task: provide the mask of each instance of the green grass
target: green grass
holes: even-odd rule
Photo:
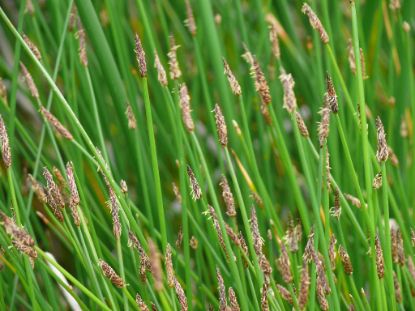
[[[329,42],[321,40],[319,31],[311,27],[308,17],[302,13],[303,1],[236,0],[228,1],[188,0],[196,23],[196,32],[189,32],[186,0],[123,1],[107,0],[0,1],[0,76],[5,91],[0,93],[0,113],[5,124],[12,157],[11,165],[7,162],[4,136],[0,135],[3,159],[0,169],[0,210],[3,214],[0,229],[0,310],[51,310],[80,308],[84,310],[137,310],[136,294],[150,308],[161,310],[203,310],[231,306],[228,290],[232,286],[241,310],[323,309],[326,302],[331,310],[409,310],[415,308],[415,277],[413,241],[415,164],[413,49],[415,6],[411,1],[308,1],[328,34]],[[44,203],[28,181],[28,173],[47,191],[42,168],[48,168],[66,201],[63,223],[55,217],[51,197]],[[321,139],[321,109],[325,106],[326,74],[332,78],[338,101],[338,113],[330,112],[328,139]],[[303,117],[310,136],[304,137],[294,115],[282,107],[287,92],[279,78],[284,71],[293,76],[296,110]],[[81,223],[76,227],[71,214],[69,181],[64,167],[71,160],[81,203],[76,207]],[[377,115],[383,122],[387,143],[393,151],[386,162],[378,161]],[[184,83],[188,88],[194,131],[188,131],[183,120],[180,89]],[[223,175],[227,178],[236,208],[236,217],[229,216],[219,183]],[[171,78],[168,53],[173,35],[176,40],[181,77]],[[134,49],[136,33],[141,37],[148,73],[141,78]],[[228,143],[222,146],[213,109],[217,102],[221,108],[227,128]],[[74,137],[66,140],[39,110],[44,105]],[[311,257],[305,264],[310,280],[307,302],[301,301],[300,288],[307,287],[301,276],[306,249]],[[224,73],[223,58],[227,61],[242,91],[235,95]],[[26,65],[38,90],[40,98],[33,98],[19,63]],[[202,192],[201,199],[193,199],[187,167],[191,167]],[[165,256],[170,243],[175,286],[169,287]],[[154,62],[156,52],[167,73],[168,85],[161,85]],[[280,56],[274,56],[269,25],[277,28]],[[86,40],[87,66],[79,59],[83,28]],[[251,64],[241,56],[249,50],[260,67],[252,74]],[[347,251],[354,273],[347,271],[347,258],[340,258],[339,246]],[[294,225],[301,229],[297,247],[291,248]],[[256,91],[266,83],[269,88],[270,103]],[[226,297],[221,297],[216,270],[223,276]],[[374,189],[372,180],[381,172],[383,186]],[[141,274],[144,251],[152,266]],[[288,268],[284,264],[281,243],[288,249]],[[40,52],[40,61],[23,35],[27,36]],[[114,271],[102,271],[98,262],[103,259]],[[247,249],[235,243],[237,233],[243,236]],[[21,227],[35,240],[33,245],[22,240],[25,236]],[[130,126],[126,111],[128,106],[137,126]],[[258,218],[258,233],[251,220],[253,208]],[[133,247],[128,233],[136,236],[140,246]],[[38,254],[33,267],[28,248]],[[121,237],[113,235],[119,218]],[[332,215],[338,201],[341,217]],[[383,259],[384,277],[380,277],[380,255]],[[266,82],[255,83],[262,70]],[[401,2],[401,9],[393,9],[393,2]],[[375,247],[377,235],[383,252]],[[124,179],[128,187],[127,193],[120,183]],[[292,275],[292,282],[286,283],[287,272]],[[324,292],[324,280],[331,289]],[[122,279],[124,287],[115,286]]]

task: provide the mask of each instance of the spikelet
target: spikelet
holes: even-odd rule
[[[128,104],[126,109],[125,114],[127,118],[128,122],[128,128],[131,129],[136,129],[137,125],[136,119],[134,113],[130,104]]]
[[[393,262],[402,266],[405,264],[405,255],[403,241],[401,231],[398,229],[391,229],[391,236],[392,250],[392,254]]]
[[[224,174],[221,178],[221,179],[219,184],[222,190],[222,197],[225,203],[227,209],[226,214],[231,217],[235,217],[236,216],[235,203],[233,195],[228,183],[228,182]]]
[[[78,52],[80,61],[83,66],[86,67],[88,66],[88,61],[86,45],[86,33],[84,28],[83,27],[82,23],[78,20],[78,30],[76,34],[76,36],[78,39],[79,43],[79,47]]]
[[[228,292],[229,299],[230,305],[230,311],[239,311],[240,309],[240,307],[235,293],[232,287],[229,287]]]
[[[180,87],[179,94],[180,104],[182,115],[183,122],[186,128],[191,133],[194,129],[194,123],[191,115],[190,96],[189,96],[187,87],[185,83],[182,83]]]
[[[144,282],[146,281],[146,271],[152,271],[151,263],[150,259],[144,250],[141,244],[133,232],[129,231],[128,236],[128,246],[136,248],[140,256],[140,265],[139,272],[141,280]]]
[[[393,150],[389,145],[388,147],[388,155],[393,166],[397,167],[399,164],[399,160]]]
[[[224,147],[226,147],[228,142],[227,126],[221,109],[219,105],[217,104],[216,103],[213,111],[215,116],[215,121],[219,140],[220,144]]]
[[[125,180],[123,179],[121,180],[120,181],[120,189],[123,194],[127,194],[128,192],[128,186]]]
[[[325,296],[331,292],[331,290],[325,272],[324,264],[320,256],[322,254],[318,254],[315,250],[313,254],[313,259],[316,266],[317,274],[317,287],[319,283],[322,288]]]
[[[148,239],[149,256],[149,260],[151,264],[151,272],[153,276],[154,284],[154,289],[158,292],[162,290],[163,288],[163,275],[161,263],[161,255],[159,251],[158,250],[156,245],[152,239]]]
[[[320,20],[315,13],[307,3],[304,3],[302,7],[302,13],[306,14],[312,27],[313,28],[319,32],[320,38],[323,43],[323,44],[327,44],[329,42],[329,38],[327,33],[325,29]]]
[[[301,115],[298,111],[295,111],[295,117],[298,129],[299,129],[300,133],[303,137],[308,138],[309,136],[309,132],[307,127]]]
[[[383,124],[379,116],[376,118],[377,138],[377,143],[378,141],[377,148],[376,157],[379,163],[380,162],[385,162],[388,158],[389,154],[388,150],[388,146],[386,140],[386,136]]]
[[[303,264],[301,274],[300,283],[300,287],[298,297],[298,305],[301,310],[305,308],[307,304],[309,292],[310,285],[311,283],[309,274],[308,270],[308,266],[306,261],[304,261]]]
[[[372,185],[374,189],[378,189],[382,187],[382,173],[380,172],[376,174],[373,180],[373,181]]]
[[[226,311],[227,309],[226,290],[224,283],[224,281],[219,269],[220,268],[216,268],[216,273],[218,284],[219,302],[219,310],[222,311]]]
[[[280,80],[283,87],[284,94],[283,99],[283,108],[287,110],[289,113],[293,113],[296,109],[297,105],[296,98],[294,92],[294,87],[295,83],[293,78],[291,74],[287,74],[284,69],[281,69],[281,73],[279,77]]]
[[[170,71],[170,76],[172,80],[176,80],[180,78],[182,74],[179,65],[177,58],[177,49],[181,46],[177,45],[176,46],[175,40],[173,36],[170,36],[170,49],[167,55],[169,60],[168,62]]]
[[[287,284],[292,282],[293,278],[291,271],[291,265],[287,250],[285,246],[282,242],[280,245],[281,250],[281,254],[279,258],[277,260],[277,267],[281,274],[283,279]]]
[[[255,79],[255,86],[256,90],[260,96],[263,104],[265,105],[269,105],[270,104],[272,100],[270,92],[269,87],[264,74],[260,66],[258,61],[254,57],[253,64],[253,65],[251,69],[251,74]],[[254,74],[253,76],[252,72],[253,70]]]
[[[352,41],[349,37],[347,47],[348,53],[348,57],[349,65],[351,70],[354,75],[356,74],[356,63],[353,46]]]
[[[330,111],[328,95],[326,92],[324,95],[324,103],[319,113],[321,116],[321,121],[319,122],[318,131],[320,148],[322,148],[326,142],[327,139],[329,134],[330,116]]]
[[[337,240],[334,235],[335,234],[331,234],[330,238],[329,247],[329,251],[328,253],[330,261],[331,269],[334,270],[336,266],[336,255],[337,255],[335,247],[337,242]]]
[[[0,114],[0,136],[1,148],[3,164],[4,164],[6,168],[10,167],[12,163],[12,159],[10,146],[9,143],[9,139],[6,127],[2,116]]]
[[[125,286],[124,280],[116,273],[110,265],[103,260],[101,259],[99,259],[99,265],[101,269],[104,276],[111,281],[112,284],[119,288],[121,288]]]
[[[183,233],[182,226],[180,226],[178,231],[177,238],[175,244],[177,249],[180,249],[182,245],[183,239]]]
[[[195,175],[191,167],[188,164],[187,168],[187,172],[189,180],[191,193],[192,199],[195,200],[195,201],[200,199],[202,195],[202,191],[197,180]]]
[[[136,300],[135,298],[138,307],[140,311],[149,311],[148,307],[147,306],[139,294],[137,292],[136,296]]]
[[[121,224],[119,218],[119,208],[120,208],[117,196],[116,195],[113,188],[105,175],[103,175],[105,183],[107,187],[109,194],[109,200],[107,204],[110,209],[113,223],[113,233],[115,237],[117,240],[120,238],[122,229],[121,228]]]
[[[398,277],[397,276],[394,270],[393,275],[393,277],[395,293],[395,299],[398,304],[401,304],[402,302],[402,293],[401,288]]]
[[[328,98],[328,102],[331,112],[336,114],[338,111],[338,101],[337,96],[333,83],[332,79],[329,74],[327,74],[326,79],[327,92]]]
[[[340,244],[338,251],[339,251],[339,255],[344,268],[344,270],[347,275],[351,275],[353,273],[353,269],[349,254],[347,253],[346,249],[342,246]]]
[[[194,236],[192,236],[189,242],[190,247],[195,250],[198,248],[198,243],[199,243],[196,237]]]
[[[283,286],[279,284],[276,285],[276,286],[280,294],[283,299],[291,304],[293,304],[293,299],[291,295],[291,294],[288,289]]]
[[[24,34],[22,36],[24,41],[36,58],[36,59],[41,60],[41,54],[39,50],[35,44]]]
[[[158,75],[158,80],[162,86],[167,86],[168,83],[167,78],[166,72],[162,64],[156,51],[154,51],[155,59],[154,63],[154,67],[156,68]]]
[[[77,209],[80,203],[80,199],[78,191],[76,184],[73,170],[73,166],[72,162],[68,162],[66,166],[66,171],[68,182],[69,189],[70,191],[69,206],[71,210],[75,225],[78,226],[80,225],[80,219],[79,214]]]
[[[324,289],[320,281],[319,282],[319,278],[317,278],[317,284],[316,288],[317,292],[317,296],[318,300],[321,310],[325,311],[329,310],[329,305],[327,300],[325,296]]]
[[[49,170],[45,167],[44,167],[43,171],[43,175],[45,179],[47,184],[46,189],[47,202],[48,204],[52,209],[53,214],[56,216],[59,221],[63,222],[63,215],[61,209],[63,209],[65,204],[64,203],[63,197],[59,189],[59,188],[54,181],[52,175]]]
[[[259,258],[262,256],[262,249],[264,241],[263,240],[260,234],[255,207],[251,207],[251,218],[250,220],[251,230],[253,238],[255,252]]]
[[[407,258],[407,264],[408,270],[413,280],[415,281],[415,266],[411,255],[410,254]]]
[[[36,195],[37,198],[41,203],[46,204],[47,202],[47,196],[43,187],[38,181],[34,179],[34,177],[30,174],[28,174],[28,181],[30,184],[33,191]]]
[[[230,67],[226,60],[223,57],[224,71],[230,85],[232,91],[234,95],[238,96],[242,94],[241,88]]]
[[[334,205],[330,210],[330,215],[339,219],[341,215],[341,213],[340,196],[339,189],[337,188],[335,188],[334,193]]]
[[[313,259],[315,251],[314,248],[314,228],[311,228],[310,233],[309,231],[308,239],[303,255],[303,260],[308,263],[310,263]]]
[[[219,242],[219,243],[227,258],[228,260],[229,255],[227,252],[226,247],[223,236],[222,231],[220,227],[219,221],[216,213],[214,209],[211,205],[208,205],[208,213],[213,222],[214,228],[216,232]]]
[[[269,311],[268,297],[269,284],[269,280],[267,279],[265,279],[261,292],[261,310],[264,311]]]
[[[350,194],[344,193],[344,196],[347,201],[348,201],[354,206],[358,208],[361,208],[361,201],[356,197]]]
[[[186,9],[186,13],[187,19],[185,20],[185,24],[187,27],[192,36],[195,37],[196,35],[197,29],[193,13],[191,5],[189,0],[185,0]]]
[[[174,278],[175,278],[172,260],[172,250],[170,244],[167,244],[165,257],[165,261],[167,276],[167,282],[169,287],[174,287]]]
[[[383,253],[380,241],[378,235],[376,235],[375,240],[376,259],[376,265],[378,278],[381,279],[384,277],[384,260]]]
[[[272,52],[273,56],[277,59],[280,59],[280,55],[281,55],[278,37],[278,33],[276,24],[271,22],[269,22],[269,39],[271,44]]]
[[[182,199],[180,191],[176,183],[174,182],[172,182],[172,189],[176,199],[178,203],[181,203],[182,201]]]
[[[293,222],[290,222],[290,224],[283,238],[283,239],[288,246],[290,252],[294,252],[298,251],[298,247],[302,237],[303,233],[302,228],[301,230],[301,225],[299,222],[295,227]]]
[[[178,299],[181,307],[181,311],[187,311],[188,309],[187,299],[184,291],[181,285],[175,277],[174,279],[174,286],[176,293]]]
[[[135,37],[135,50],[138,67],[140,75],[143,78],[147,76],[147,66],[145,58],[145,52],[142,45],[139,35],[136,32]]]
[[[34,98],[39,99],[39,93],[37,88],[30,73],[29,73],[27,69],[23,63],[20,63],[20,64],[24,79],[29,90],[29,91]]]
[[[50,123],[56,131],[58,133],[63,137],[69,140],[73,140],[73,137],[69,130],[64,127],[62,123],[43,106],[42,107],[41,105],[40,110],[46,121]]]

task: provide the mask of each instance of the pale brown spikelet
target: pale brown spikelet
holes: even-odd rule
[[[316,266],[317,274],[317,287],[320,283],[320,285],[323,289],[325,295],[329,294],[331,291],[325,272],[325,269],[321,254],[317,253],[317,251],[314,251],[313,256],[313,260]]]
[[[45,119],[51,124],[56,131],[58,133],[63,137],[69,140],[73,140],[73,137],[69,130],[65,127],[63,125],[58,119],[43,106],[42,107],[41,105],[40,110]]]
[[[10,148],[9,139],[6,127],[2,116],[0,114],[0,134],[1,148],[3,164],[4,164],[7,169],[11,166],[12,162],[11,150]]]
[[[364,53],[362,48],[359,49],[359,50],[361,66],[362,76],[363,79],[367,79],[369,77],[366,74],[366,67]]]
[[[415,281],[415,265],[414,263],[411,255],[410,254],[407,258],[407,264],[408,270],[413,280]]]
[[[377,138],[377,143],[378,141],[377,148],[376,157],[378,161],[379,162],[383,162],[387,160],[389,155],[387,142],[386,141],[386,136],[383,124],[379,116],[376,118]]]
[[[331,111],[332,112],[336,114],[338,111],[338,101],[337,96],[333,83],[331,76],[328,74],[327,73],[326,79],[326,83],[328,99],[328,103]]]
[[[71,210],[75,225],[78,226],[80,225],[80,217],[77,209],[80,203],[80,199],[78,191],[75,180],[73,169],[73,165],[71,161],[69,161],[66,166],[66,174],[67,176],[69,189],[70,191],[69,206]]]
[[[399,10],[401,7],[401,5],[400,0],[390,0],[389,4],[389,8],[393,11]]]
[[[235,203],[231,189],[227,180],[225,176],[223,174],[222,177],[219,183],[219,185],[222,189],[222,196],[224,203],[225,201],[226,209],[226,214],[230,217],[234,217],[236,216]]]
[[[217,103],[216,103],[213,111],[214,113],[216,126],[219,140],[220,144],[225,147],[227,146],[228,140],[227,128],[224,116],[220,107]]]
[[[279,42],[278,37],[278,32],[277,27],[275,23],[269,22],[269,38],[271,45],[272,52],[273,56],[277,59],[280,59],[281,54]]]
[[[240,85],[237,80],[232,71],[229,65],[225,59],[223,57],[224,71],[230,85],[232,91],[234,95],[238,96],[242,93]]]
[[[187,18],[185,21],[185,23],[189,31],[194,38],[196,35],[197,29],[194,17],[192,8],[189,0],[185,0],[186,10],[186,14]]]
[[[187,311],[188,309],[188,305],[186,296],[184,291],[181,285],[177,279],[175,277],[174,279],[174,287],[181,307],[181,311]]]
[[[128,186],[125,180],[123,178],[120,182],[120,189],[122,193],[127,194],[128,192]]]
[[[288,289],[283,286],[279,284],[276,285],[276,286],[280,294],[283,299],[291,304],[293,304],[293,299],[291,295],[291,294]]]
[[[264,311],[269,311],[268,297],[269,283],[269,279],[266,278],[263,284],[263,286],[261,292],[261,310]]]
[[[396,229],[392,228],[391,232],[392,254],[393,262],[402,266],[405,264],[405,255],[403,242],[402,235],[400,229]]]
[[[142,45],[139,35],[136,32],[135,37],[135,51],[138,68],[140,75],[143,78],[147,76],[147,66],[145,56],[145,52]]]
[[[137,125],[136,119],[132,108],[130,104],[128,104],[126,109],[125,114],[127,118],[128,122],[128,128],[131,129],[136,129]]]
[[[86,45],[86,33],[81,22],[79,20],[78,25],[78,30],[76,34],[77,39],[78,37],[79,45],[79,50],[78,48],[79,57],[81,64],[85,67],[89,66],[88,65],[88,61]]]
[[[380,172],[376,174],[373,180],[373,181],[372,185],[374,189],[378,189],[382,187],[382,173]]]
[[[31,75],[23,63],[20,63],[21,68],[24,79],[29,90],[29,91],[34,98],[39,99],[39,93],[37,88],[35,84]]]
[[[328,95],[326,92],[324,95],[324,102],[323,106],[319,112],[321,116],[321,120],[319,123],[318,128],[318,132],[320,148],[322,148],[326,142],[327,139],[329,134],[330,118],[330,109],[328,99]]]
[[[151,272],[153,276],[154,282],[154,289],[159,292],[163,289],[163,273],[161,263],[161,255],[159,251],[158,250],[156,245],[152,239],[149,239],[148,242],[149,254],[149,258],[151,265]]]
[[[0,212],[0,218],[5,231],[11,238],[12,242],[16,249],[23,253],[27,255],[31,261],[33,267],[34,260],[37,258],[37,252],[34,247],[35,242],[32,237],[28,234],[26,230],[16,224],[14,220],[1,211]]]
[[[183,239],[183,233],[182,226],[180,226],[178,231],[177,238],[175,244],[177,249],[180,249],[182,245]]]
[[[167,55],[169,60],[168,61],[170,72],[170,76],[172,80],[176,80],[180,78],[182,74],[179,65],[177,58],[177,49],[181,46],[177,45],[176,45],[175,41],[174,36],[170,36],[170,49]]]
[[[348,54],[348,59],[350,68],[353,74],[356,74],[356,63],[353,46],[352,44],[352,40],[350,39],[349,38],[347,46]]]
[[[33,191],[36,195],[37,199],[42,203],[47,203],[47,196],[43,187],[38,181],[34,179],[34,177],[30,174],[28,174],[28,181],[30,184]]]
[[[63,222],[63,215],[61,209],[63,209],[65,205],[64,202],[63,197],[60,191],[58,186],[56,184],[53,179],[53,177],[49,170],[45,167],[44,167],[43,171],[43,175],[47,183],[46,188],[47,203],[52,209],[53,214],[56,216],[59,221]]]
[[[389,145],[388,147],[388,155],[393,166],[397,167],[399,164],[399,158],[398,160],[397,156],[393,150]]]
[[[305,308],[307,304],[309,292],[310,285],[311,283],[308,268],[307,262],[305,260],[303,263],[301,274],[300,283],[300,287],[298,297],[298,303],[299,307],[301,310]]]
[[[58,186],[61,193],[63,197],[65,204],[68,200],[66,193],[67,184],[65,179],[59,169],[55,166],[53,166],[52,171],[54,176],[56,177]]]
[[[317,284],[316,288],[318,301],[320,306],[321,310],[325,311],[329,310],[329,304],[326,298],[324,288],[319,280],[319,278],[317,278]]]
[[[334,205],[330,210],[330,215],[337,218],[338,219],[340,218],[342,209],[341,210],[340,199],[340,193],[338,188],[336,187],[334,191]]]
[[[308,239],[303,255],[303,260],[308,263],[310,263],[313,259],[315,250],[314,249],[314,228],[311,228],[310,233],[309,231]]]
[[[340,245],[338,250],[340,259],[343,265],[344,270],[347,275],[351,275],[353,273],[353,269],[349,254],[347,252],[345,248],[341,245]]]
[[[76,5],[73,5],[71,9],[70,16],[69,15],[68,29],[71,33],[74,30],[77,24],[78,20],[78,11]]]
[[[269,105],[270,104],[272,100],[269,87],[264,74],[256,58],[254,58],[253,63],[251,70],[253,70],[255,74],[253,76],[255,79],[255,86],[256,90],[260,96],[263,104],[265,105]]]
[[[337,240],[334,235],[335,234],[331,234],[329,244],[329,257],[330,261],[331,269],[334,270],[336,266],[336,257],[337,253],[335,248],[337,241]]]
[[[22,36],[26,44],[29,48],[36,58],[36,59],[41,60],[41,54],[39,50],[35,44],[24,34]]]
[[[286,73],[284,69],[281,69],[281,73],[279,77],[280,80],[283,87],[283,94],[284,92],[283,101],[283,108],[287,110],[289,113],[293,113],[296,109],[297,107],[296,96],[295,98],[294,87],[295,83],[291,73]]]
[[[298,251],[299,247],[299,244],[302,238],[302,230],[301,225],[299,222],[298,224],[294,226],[293,222],[290,222],[290,224],[283,238],[283,239],[288,246],[290,251],[294,252]]]
[[[120,210],[119,202],[114,190],[109,181],[105,175],[103,175],[105,183],[107,187],[109,195],[109,200],[107,204],[110,209],[113,223],[113,233],[116,239],[120,239],[122,229],[119,217],[119,208]]]
[[[310,23],[312,27],[313,28],[318,31],[319,34],[322,42],[326,45],[329,41],[329,38],[327,33],[319,18],[318,17],[312,9],[307,3],[304,3],[302,7],[302,12],[307,15]]]
[[[211,205],[208,205],[208,213],[213,222],[214,228],[216,232],[219,242],[219,243],[225,254],[228,259],[229,254],[227,253],[226,246],[224,240],[223,235],[219,222],[217,215],[214,209]]]
[[[240,241],[237,233],[235,233],[231,226],[229,226],[226,222],[225,224],[225,228],[228,236],[236,246],[240,246]]]
[[[350,194],[346,193],[344,193],[344,196],[347,201],[348,201],[354,206],[358,208],[361,208],[361,201],[356,197]]]
[[[189,180],[191,192],[192,199],[195,200],[195,201],[200,199],[202,195],[202,191],[197,180],[195,175],[191,167],[188,164],[187,169],[187,173]]]
[[[295,111],[295,117],[298,129],[299,129],[300,133],[303,137],[308,138],[309,136],[309,132],[307,127],[304,121],[302,116],[301,115],[298,111]]]
[[[330,158],[330,154],[328,148],[326,148],[325,157],[325,170],[324,175],[325,173],[325,180],[326,182],[327,183],[323,184],[323,188],[325,185],[329,192],[331,188],[331,178],[330,180],[331,174]]]
[[[242,251],[247,255],[248,255],[248,249],[247,244],[243,235],[241,231],[240,231],[238,235],[240,246]]]
[[[393,275],[393,277],[395,293],[395,299],[398,304],[402,303],[402,295],[401,286],[398,278],[394,270]]]
[[[126,285],[124,281],[113,269],[110,265],[103,260],[101,259],[99,259],[99,265],[101,269],[104,276],[111,281],[112,284],[119,288],[121,288],[125,286]]]
[[[169,287],[174,287],[174,272],[172,260],[172,250],[170,244],[167,244],[165,257],[165,261],[167,276],[167,282]]]
[[[228,292],[229,299],[230,305],[230,311],[239,311],[240,309],[240,307],[235,292],[232,287],[229,287]]]
[[[283,279],[287,284],[292,282],[293,278],[291,271],[291,265],[289,256],[286,248],[284,244],[285,243],[280,243],[281,252],[280,256],[277,260],[277,267],[281,274]]]
[[[264,241],[260,234],[256,212],[255,207],[251,207],[251,218],[250,220],[251,230],[253,238],[255,252],[259,258],[262,256],[262,249]]]
[[[176,183],[174,182],[172,182],[172,189],[176,199],[178,203],[181,203],[182,201],[182,199],[180,191]]]
[[[155,69],[156,68],[158,76],[158,80],[162,86],[167,86],[168,83],[167,78],[166,72],[162,64],[156,51],[154,53],[155,57],[154,64]]]
[[[219,268],[216,268],[216,273],[218,284],[219,302],[219,310],[222,311],[226,311],[227,309],[226,290],[223,278],[220,272]]]
[[[137,292],[136,296],[136,300],[135,298],[138,307],[140,311],[149,311],[149,309],[140,295]]]
[[[180,87],[179,94],[180,104],[182,115],[183,122],[186,128],[189,132],[193,131],[195,126],[191,115],[191,111],[190,98],[187,87],[185,83],[182,83]]]
[[[128,236],[128,246],[136,248],[140,256],[140,265],[139,272],[141,280],[144,282],[146,281],[146,272],[152,270],[151,263],[150,259],[146,253],[138,239],[133,232],[129,231]]]
[[[379,237],[380,236],[376,235],[375,240],[376,261],[377,274],[379,279],[382,279],[384,276],[384,261],[383,252]]]
[[[196,237],[194,236],[192,236],[189,243],[191,248],[195,250],[198,248],[198,243],[199,243]]]

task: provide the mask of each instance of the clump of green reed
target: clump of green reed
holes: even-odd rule
[[[0,187],[0,309],[81,310],[284,310],[394,310],[415,308],[415,281],[413,212],[415,167],[413,49],[415,7],[411,1],[252,1],[163,0],[147,1],[104,1],[79,0],[49,1],[25,0],[18,2],[0,1],[1,48],[0,67],[0,142],[1,146]]]

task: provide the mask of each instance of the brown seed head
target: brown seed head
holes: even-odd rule
[[[393,277],[395,293],[395,298],[397,303],[400,304],[402,303],[402,293],[400,283],[395,272],[393,272]]]
[[[185,126],[188,131],[191,132],[194,130],[194,123],[191,115],[190,96],[189,96],[187,87],[185,83],[181,84],[179,92],[180,104],[182,114],[182,118]]]
[[[36,196],[41,203],[47,203],[47,196],[43,187],[38,181],[34,179],[34,177],[30,174],[28,174],[28,181],[30,184],[32,189],[36,195]]]
[[[307,15],[310,23],[312,27],[313,28],[318,31],[319,34],[322,42],[324,43],[322,44],[326,44],[329,42],[329,38],[327,33],[325,29],[320,20],[315,13],[307,3],[304,3],[302,7],[302,12]]]
[[[116,273],[110,265],[103,260],[101,259],[99,259],[99,265],[101,269],[104,276],[111,281],[112,284],[119,288],[126,286],[123,279]]]
[[[189,0],[186,0],[185,2],[186,8],[186,12],[187,18],[185,21],[185,23],[189,31],[194,38],[196,35],[197,29],[193,13],[191,5]]]
[[[284,281],[288,284],[292,282],[293,278],[291,271],[291,266],[289,257],[285,246],[283,242],[280,245],[281,250],[281,254],[279,258],[277,260],[277,265],[278,269],[280,272]]]
[[[279,77],[279,78],[283,87],[284,94],[283,99],[283,108],[287,110],[290,113],[294,113],[295,109],[296,111],[297,105],[296,98],[294,92],[294,87],[295,83],[293,78],[291,74],[287,74],[283,68]]]
[[[68,162],[66,166],[66,171],[70,193],[69,206],[71,210],[75,225],[78,226],[80,225],[80,219],[79,214],[77,209],[79,205],[80,201],[80,199],[78,191],[76,184],[73,170],[73,166],[72,162]]]
[[[299,130],[301,135],[306,138],[310,137],[309,136],[309,132],[307,127],[301,115],[298,111],[295,111],[295,115],[297,126]]]
[[[310,263],[313,259],[315,251],[314,248],[314,229],[312,228],[308,236],[308,240],[303,254],[303,260],[308,263]]]
[[[78,22],[78,28],[79,28],[76,34],[77,39],[78,37],[79,45],[79,49],[78,51],[81,64],[85,67],[89,66],[88,65],[88,61],[86,45],[86,33],[81,22]]]
[[[219,184],[222,189],[222,196],[224,201],[227,208],[226,214],[231,217],[235,217],[236,216],[235,203],[233,195],[228,183],[228,182],[225,176],[223,175]]]
[[[361,208],[361,201],[356,197],[350,194],[344,193],[344,196],[347,201],[348,201],[354,206],[358,208]],[[364,205],[367,206],[367,204]]]
[[[39,93],[37,88],[35,84],[31,75],[23,63],[20,63],[21,68],[24,79],[29,90],[31,94],[34,98],[39,99]]]
[[[329,247],[329,257],[330,261],[331,269],[334,270],[336,265],[336,255],[337,255],[335,247],[337,242],[337,240],[334,235],[335,234],[331,234],[330,238]]]
[[[270,279],[266,278],[263,284],[262,290],[261,293],[261,310],[264,311],[269,311],[268,296],[269,285],[269,280]]]
[[[378,141],[376,156],[378,162],[383,162],[387,160],[389,155],[387,142],[386,141],[386,136],[383,124],[379,116],[376,118],[377,138],[377,143]]]
[[[341,215],[341,213],[340,196],[339,189],[336,187],[334,191],[334,205],[330,210],[330,215],[339,219]]]
[[[136,297],[136,302],[140,311],[149,311],[148,307],[147,306],[139,294],[137,292]]]
[[[158,250],[156,245],[152,239],[149,239],[148,242],[149,254],[149,258],[151,265],[151,271],[153,276],[154,282],[154,289],[158,292],[162,290],[163,288],[163,274],[161,262],[161,255],[159,251]]]
[[[128,104],[126,109],[125,114],[127,118],[128,122],[128,128],[131,129],[135,129],[137,126],[136,119],[134,113],[130,104]]]
[[[52,209],[53,214],[56,216],[59,221],[63,222],[63,215],[61,209],[63,209],[65,205],[63,197],[60,191],[58,186],[56,184],[53,179],[53,177],[49,170],[45,167],[44,167],[43,171],[43,175],[45,179],[47,184],[46,189],[47,202],[48,204]]]
[[[177,45],[176,46],[175,40],[173,36],[170,36],[170,50],[167,55],[169,60],[168,62],[170,69],[170,76],[172,80],[176,80],[180,78],[182,74],[179,65],[177,58],[177,49],[181,46]]]
[[[269,87],[264,74],[260,66],[258,61],[254,57],[253,64],[253,65],[251,69],[251,74],[255,79],[255,86],[256,90],[259,94],[264,105],[268,105],[270,104],[272,100],[270,92]]]
[[[107,204],[110,209],[113,223],[113,232],[116,239],[119,239],[121,235],[122,227],[121,229],[121,224],[119,218],[119,208],[120,208],[119,204],[118,199],[108,179],[103,175],[109,194],[109,200]]]
[[[172,250],[170,244],[167,244],[166,252],[165,257],[165,261],[167,276],[167,282],[169,287],[174,287],[174,272],[172,260]]]
[[[219,242],[219,243],[227,258],[228,260],[229,255],[227,252],[226,246],[224,240],[223,235],[219,222],[217,215],[214,209],[211,205],[208,205],[208,213],[213,222],[214,228],[216,232]]]
[[[226,311],[227,309],[226,290],[224,283],[224,281],[219,269],[220,268],[216,268],[216,272],[218,284],[219,302],[219,310],[222,311]]]
[[[329,94],[325,93],[324,98],[324,103],[319,113],[321,116],[321,120],[318,127],[318,132],[319,138],[320,148],[322,148],[326,142],[327,139],[329,134],[330,118],[330,112],[328,95]]]
[[[293,304],[293,299],[289,290],[283,286],[279,284],[276,285],[276,286],[282,298],[286,301],[291,304]]]
[[[141,279],[144,283],[146,280],[146,272],[148,271],[152,272],[152,268],[150,259],[144,250],[141,244],[133,232],[129,231],[128,236],[128,246],[136,248],[140,256],[140,270],[139,268],[140,276]]]
[[[253,236],[254,248],[256,253],[259,258],[262,257],[263,253],[262,254],[262,249],[264,242],[259,230],[257,217],[255,207],[251,207],[251,220],[250,218],[251,231]]]
[[[9,143],[9,139],[6,127],[2,116],[0,114],[0,137],[1,145],[2,159],[4,164],[6,168],[10,167],[12,163],[11,151]]]
[[[135,50],[138,67],[140,75],[143,78],[147,76],[147,67],[145,58],[145,54],[140,38],[136,32],[135,39]]]
[[[335,115],[338,111],[338,103],[337,96],[333,83],[332,78],[327,73],[326,80],[327,90],[328,104],[330,108],[331,112],[335,113]]]
[[[276,59],[280,59],[280,54],[281,56],[280,50],[277,27],[275,23],[269,23],[269,39],[271,44],[272,52],[274,56]]]
[[[373,181],[372,185],[374,189],[378,189],[382,187],[382,173],[380,172],[376,174],[373,180]]]
[[[384,277],[384,260],[383,253],[380,241],[378,235],[376,235],[375,240],[376,259],[376,265],[378,278],[381,279]]]
[[[215,117],[216,126],[219,140],[220,144],[225,147],[227,146],[228,140],[227,128],[224,116],[220,107],[218,104],[215,104],[214,110],[213,110]]]
[[[122,193],[127,194],[128,192],[128,186],[125,180],[123,178],[120,182],[120,189]]]
[[[56,131],[58,133],[63,137],[69,140],[73,140],[73,137],[69,130],[64,127],[62,123],[43,106],[42,107],[41,105],[40,110],[46,121],[50,123]]]
[[[192,236],[189,243],[191,248],[195,250],[198,248],[198,241],[196,237],[194,236]]]
[[[311,284],[308,270],[308,266],[305,260],[303,263],[301,274],[300,283],[300,288],[298,298],[298,303],[299,307],[301,310],[305,308],[307,304],[309,291],[310,284]]]
[[[200,199],[202,195],[202,191],[201,189],[194,173],[190,166],[188,164],[187,168],[187,172],[189,180],[191,192],[192,199],[195,200],[195,201]]]
[[[392,11],[395,11],[400,9],[401,7],[401,5],[400,0],[390,0],[389,7]]]
[[[177,296],[181,307],[181,311],[187,311],[188,309],[187,299],[184,291],[181,285],[175,277],[174,279],[174,285],[176,293]]]
[[[36,59],[41,60],[41,54],[39,50],[35,44],[24,34],[22,36],[26,44],[29,48],[36,58]]]
[[[238,301],[235,293],[232,287],[229,287],[228,292],[229,299],[230,305],[230,311],[239,311],[240,309]]]
[[[155,59],[154,67],[156,68],[158,75],[158,80],[162,86],[167,86],[168,83],[167,78],[166,72],[162,64],[156,51],[154,51]]]
[[[339,255],[344,268],[344,270],[347,275],[351,275],[353,273],[353,269],[349,254],[347,253],[346,249],[342,246],[340,244],[338,251],[339,251]]]
[[[241,88],[230,67],[226,60],[223,57],[224,71],[225,75],[226,75],[232,91],[234,95],[238,96],[241,95]]]

